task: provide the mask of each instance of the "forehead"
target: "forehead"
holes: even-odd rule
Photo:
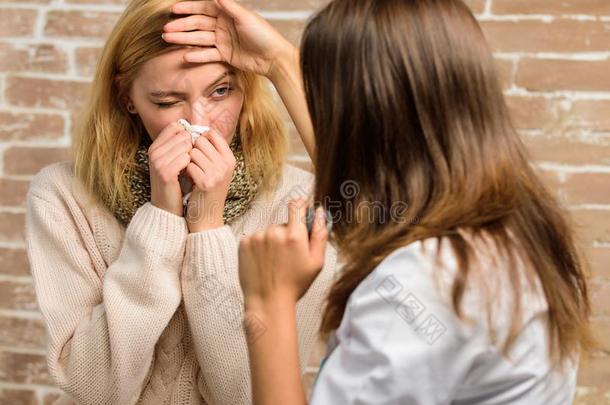
[[[193,50],[189,48],[173,50],[157,56],[146,62],[142,67],[135,81],[146,91],[161,90],[171,90],[187,92],[198,90],[201,91],[211,84],[220,76],[224,73],[232,70],[229,65],[222,63],[189,63],[184,61],[183,55],[188,52]]]

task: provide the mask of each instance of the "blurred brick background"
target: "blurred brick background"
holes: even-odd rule
[[[496,55],[498,66],[515,120],[542,175],[572,213],[593,269],[594,324],[603,346],[593,358],[582,360],[576,404],[610,404],[610,5],[610,0],[470,0],[470,5],[482,24]],[[46,371],[44,326],[39,315],[24,250],[24,200],[30,178],[43,166],[65,158],[74,119],[83,105],[100,48],[125,4],[122,0],[0,0],[0,404],[49,404],[58,395]],[[289,0],[243,0],[269,19],[296,44],[306,19],[324,0],[293,1]],[[310,167],[304,151],[290,125],[293,149],[290,160],[303,167]],[[310,379],[315,376],[316,368],[311,366]]]

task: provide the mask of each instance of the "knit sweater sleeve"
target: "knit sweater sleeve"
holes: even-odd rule
[[[181,301],[179,273],[182,263],[187,229],[184,219],[153,206],[149,203],[139,208],[127,228],[118,259],[107,267],[102,278],[94,265],[99,263],[82,233],[83,223],[74,218],[74,201],[65,201],[60,197],[39,188],[27,194],[26,235],[28,256],[39,306],[48,329],[47,364],[54,382],[80,404],[134,404],[138,400],[152,365],[155,345]]]
[[[182,284],[185,308],[194,340],[197,357],[201,370],[198,380],[199,390],[206,402],[218,405],[251,404],[251,389],[248,351],[243,326],[243,296],[239,283],[237,251],[238,241],[228,225],[217,229],[188,234],[184,265],[182,272]],[[323,300],[334,273],[336,255],[329,249],[325,266],[306,295],[297,303],[297,319],[301,372],[305,372],[306,365],[316,340]],[[258,325],[259,330],[264,334],[264,325]],[[265,228],[266,224],[261,224],[261,229]]]

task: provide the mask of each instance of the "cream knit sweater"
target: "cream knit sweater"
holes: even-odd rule
[[[189,233],[184,219],[147,203],[138,210],[127,228],[123,227],[106,208],[96,203],[74,176],[69,162],[48,165],[33,178],[27,198],[26,236],[28,254],[39,306],[47,326],[48,336],[47,356],[49,371],[55,383],[67,393],[55,404],[195,404],[251,404],[250,378],[247,348],[242,326],[242,296],[238,278],[237,249],[239,238],[269,225],[286,222],[288,199],[312,192],[313,175],[290,165],[284,165],[282,178],[272,198],[258,197],[246,213],[228,226],[203,232]],[[316,341],[323,301],[334,276],[336,265],[336,253],[329,245],[324,268],[308,292],[298,303],[297,314],[301,370],[304,371]]]

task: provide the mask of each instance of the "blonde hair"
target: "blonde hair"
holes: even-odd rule
[[[93,195],[112,211],[122,202],[127,205],[133,204],[127,173],[131,173],[136,169],[134,160],[136,152],[143,136],[148,136],[143,124],[138,116],[129,114],[123,102],[140,69],[147,61],[166,52],[182,48],[184,46],[166,43],[161,37],[164,25],[173,18],[169,8],[179,0],[134,0],[129,3],[108,38],[99,60],[90,92],[88,103],[76,126],[71,152],[75,175]],[[278,114],[265,78],[251,73],[236,70],[239,85],[244,94],[244,101],[239,121],[239,125],[245,161],[250,173],[259,183],[261,192],[268,193],[273,190],[280,178],[286,150],[286,129]]]

